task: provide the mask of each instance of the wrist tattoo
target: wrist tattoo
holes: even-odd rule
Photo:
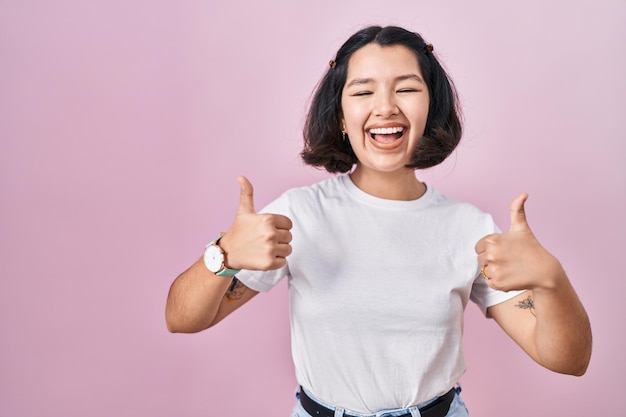
[[[521,309],[528,309],[534,317],[535,315],[536,317],[535,311],[534,302],[531,296],[528,296],[527,298],[517,303],[516,306],[517,307]]]
[[[240,282],[236,277],[233,277],[232,281],[228,289],[225,294],[225,298],[228,300],[236,300],[241,298],[247,287]]]

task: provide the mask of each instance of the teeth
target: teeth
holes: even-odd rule
[[[378,128],[370,129],[370,133],[373,134],[392,134],[401,132],[405,129],[402,127],[390,127],[388,128]]]

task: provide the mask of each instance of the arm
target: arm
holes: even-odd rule
[[[188,269],[176,278],[169,291],[166,307],[166,322],[169,332],[195,333],[211,327],[259,293],[250,289],[235,278],[217,276],[208,270],[204,264],[203,259],[199,259]]]
[[[207,269],[202,258],[175,279],[169,291],[166,306],[166,323],[169,331],[190,333],[197,332],[211,327],[259,293],[248,288],[235,278],[218,277]],[[285,265],[287,256],[291,253],[291,220],[285,216],[274,214],[257,214],[254,209],[252,186],[246,178],[240,177],[241,194],[238,212],[232,225],[228,231],[220,240],[220,245],[226,254],[226,264],[232,269],[267,270],[277,269]]]
[[[559,261],[540,244],[531,231],[526,221],[524,206],[527,195],[523,194],[515,199],[511,206],[511,228],[508,233],[489,235],[479,241],[475,247],[489,286],[495,289],[506,291],[517,290],[529,290],[507,301],[489,308],[488,312],[511,338],[532,358],[543,366],[556,372],[580,376],[586,372],[591,357],[592,339],[590,324],[585,310]]]

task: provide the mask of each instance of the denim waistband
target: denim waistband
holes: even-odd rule
[[[421,407],[414,406],[401,410],[391,410],[383,411],[373,414],[354,414],[339,407],[335,407],[331,408],[318,402],[309,395],[300,386],[299,394],[299,398],[303,408],[312,416],[317,417],[421,417],[445,417],[449,410],[451,402],[452,402],[456,393],[455,388],[450,389],[447,393],[441,396]]]

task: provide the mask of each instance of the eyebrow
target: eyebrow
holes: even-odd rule
[[[395,77],[394,81],[414,80],[424,84],[424,82],[422,78],[415,74],[408,74]],[[374,82],[374,78],[359,78],[352,80],[347,84],[346,83],[346,88],[350,87],[354,85],[361,85],[370,83]]]

